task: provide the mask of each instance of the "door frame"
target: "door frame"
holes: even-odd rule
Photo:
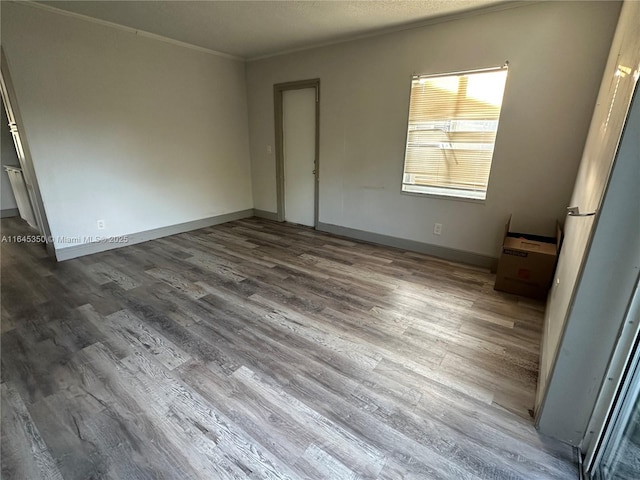
[[[640,273],[636,279],[635,287],[629,303],[617,345],[611,360],[606,376],[607,380],[603,385],[583,442],[582,449],[584,456],[583,466],[584,472],[594,478],[607,454],[613,446],[617,444],[631,415],[640,387]]]
[[[12,81],[6,56],[3,48],[0,47],[0,92],[9,123],[9,128],[13,130],[17,131],[20,145],[19,148],[23,153],[17,152],[19,161],[25,181],[33,188],[33,198],[30,194],[29,196],[36,219],[38,231],[45,239],[47,252],[50,256],[55,257],[55,250],[52,241],[51,233],[35,171],[29,147],[27,142],[22,119],[18,106],[14,87]],[[15,147],[17,151],[19,147]]]
[[[320,96],[320,78],[274,84],[275,140],[276,168],[277,206],[277,221],[281,222],[285,222],[285,195],[284,172],[284,142],[283,119],[283,92],[288,91],[310,88],[314,88],[316,93],[315,112],[315,143],[314,174],[314,228],[318,228],[319,214],[319,138],[320,116],[319,102]]]

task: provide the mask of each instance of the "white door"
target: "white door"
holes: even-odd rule
[[[564,330],[570,316],[576,290],[599,216],[605,191],[607,187],[640,70],[640,36],[637,27],[640,22],[640,2],[624,2],[597,100],[570,206],[579,208],[580,215],[567,216],[565,224],[565,236],[547,306],[545,322],[536,409],[541,408],[553,377],[557,353],[560,349]],[[539,422],[545,413],[538,411]]]
[[[283,148],[284,170],[284,217],[286,221],[308,226],[315,226],[315,167],[316,137],[316,88],[305,88],[296,90],[284,90],[283,95]]]

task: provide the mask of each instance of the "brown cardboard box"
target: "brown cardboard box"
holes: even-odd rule
[[[506,224],[502,250],[497,269],[494,289],[528,297],[541,299],[545,298],[551,285],[555,269],[557,257],[560,248],[561,234],[560,226],[556,222],[556,234],[555,238],[515,232],[511,231],[511,216]]]

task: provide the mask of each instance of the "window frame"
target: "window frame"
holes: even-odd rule
[[[400,189],[400,193],[404,195],[436,198],[440,199],[478,203],[484,203],[487,197],[495,153],[495,148],[502,112],[509,70],[509,61],[499,66],[476,69],[430,74],[411,74],[409,85],[409,100],[407,110],[407,121],[405,133],[405,146],[402,167]],[[495,137],[493,141],[491,157],[488,170],[486,189],[467,189],[447,187],[435,185],[426,185],[410,184],[405,182],[407,159],[407,153],[409,149],[409,142],[411,119],[412,94],[415,81],[419,79],[431,79],[441,77],[451,77],[482,73],[505,71],[505,78],[495,132]]]

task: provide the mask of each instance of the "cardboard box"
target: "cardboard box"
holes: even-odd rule
[[[562,235],[559,223],[556,222],[556,237],[548,237],[511,231],[511,216],[505,228],[502,251],[497,268],[494,289],[532,298],[544,299],[548,293],[554,274]]]

